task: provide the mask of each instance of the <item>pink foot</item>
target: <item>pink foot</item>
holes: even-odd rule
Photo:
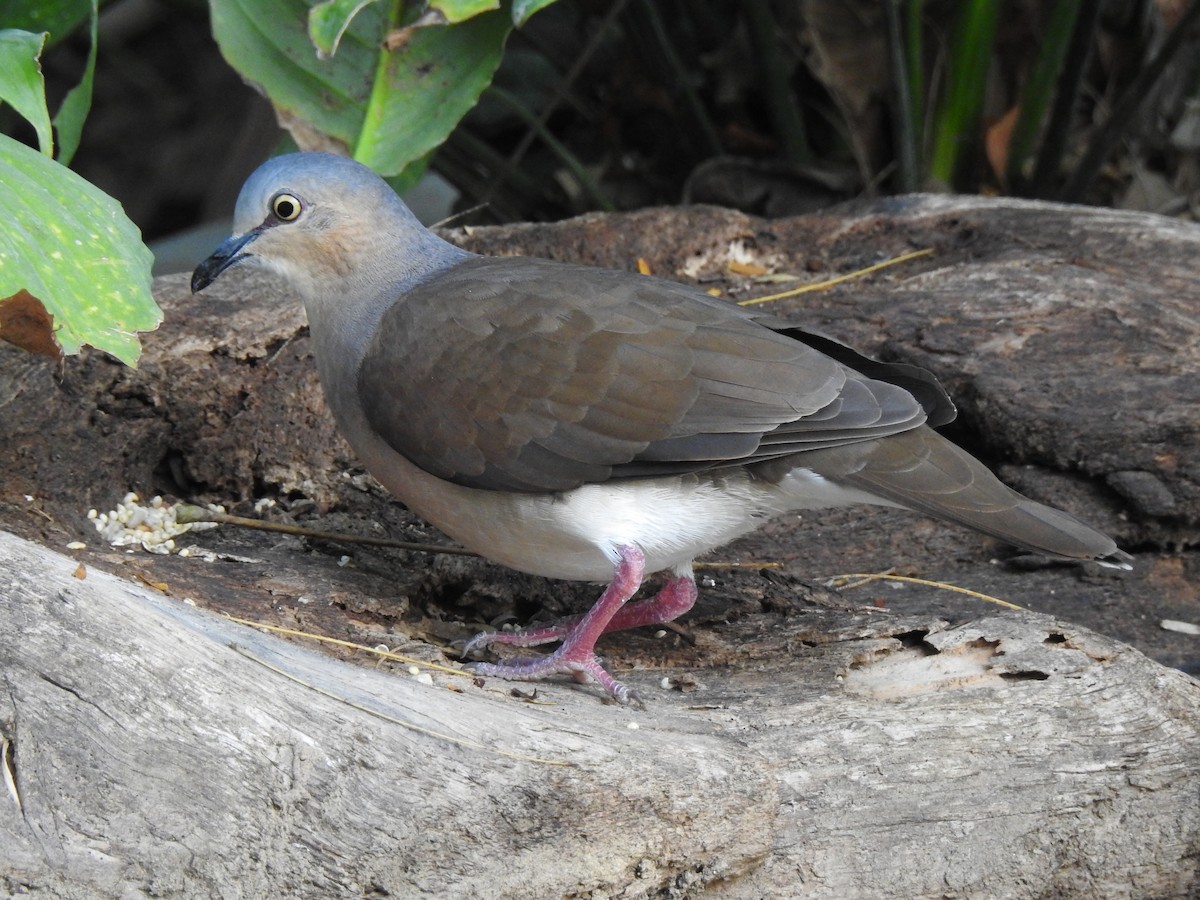
[[[690,610],[697,599],[697,590],[694,578],[690,575],[671,577],[654,597],[622,606],[604,628],[602,634],[653,624],[660,624],[672,621]],[[584,616],[570,616],[539,627],[509,631],[482,632],[465,644],[463,655],[497,644],[520,647],[531,647],[564,639],[580,623]]]
[[[536,659],[519,659],[498,663],[469,663],[467,669],[476,674],[510,680],[540,680],[556,674],[569,674],[579,683],[586,683],[589,678],[597,683],[620,704],[626,705],[638,699],[629,687],[616,679],[605,670],[594,653],[580,651],[576,654],[565,650],[565,644],[548,657]]]
[[[590,678],[598,683],[618,702],[626,704],[634,699],[633,694],[602,667],[594,652],[596,640],[605,632],[670,621],[690,609],[696,598],[695,580],[690,575],[671,578],[655,598],[628,606],[624,605],[640,586],[644,573],[645,559],[641,549],[631,546],[620,547],[620,558],[613,579],[595,605],[583,616],[570,618],[544,627],[515,632],[491,632],[478,635],[467,644],[464,653],[492,644],[530,646],[561,639],[563,644],[546,658],[516,660],[500,663],[474,663],[469,666],[472,671],[484,675],[517,680],[534,680],[557,674],[569,674],[581,684]]]

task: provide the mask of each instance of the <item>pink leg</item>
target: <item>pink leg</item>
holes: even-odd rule
[[[606,633],[653,624],[660,624],[672,621],[691,609],[698,597],[694,577],[690,574],[671,577],[653,598],[621,606],[602,632]],[[524,647],[534,646],[561,640],[577,626],[584,616],[570,616],[540,627],[507,632],[485,632],[474,637],[464,648],[464,654],[495,644]]]
[[[690,573],[684,576],[675,576],[668,579],[659,592],[652,598],[625,606],[616,614],[605,629],[605,633],[647,625],[670,622],[687,612],[693,607],[697,598],[697,590],[694,578]]]
[[[472,670],[484,675],[521,680],[539,679],[554,674],[570,674],[581,683],[591,677],[619,702],[628,703],[632,697],[629,690],[603,669],[594,653],[595,642],[604,632],[669,620],[681,614],[693,605],[696,594],[694,580],[689,577],[673,578],[654,599],[628,607],[624,606],[640,586],[644,572],[645,556],[637,546],[620,547],[620,558],[613,579],[595,605],[586,614],[547,627],[526,632],[481,634],[467,644],[466,652],[491,643],[506,643],[521,646],[562,639],[562,645],[548,657],[532,660],[516,660],[498,664],[478,663],[471,665]]]

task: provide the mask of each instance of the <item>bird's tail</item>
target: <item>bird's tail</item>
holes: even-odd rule
[[[1053,557],[1071,560],[1092,560],[1111,567],[1129,569],[1129,555],[1119,549],[1113,540],[1067,513],[1025,497],[1003,484],[979,461],[925,425],[907,432],[872,441],[804,454],[803,465],[831,481],[879,497],[894,504],[938,518],[951,520],[1022,548]]]

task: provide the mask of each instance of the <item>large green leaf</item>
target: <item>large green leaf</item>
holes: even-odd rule
[[[42,153],[53,155],[53,137],[39,58],[47,35],[43,33],[37,34],[15,29],[0,30],[0,102],[7,102],[34,127]]]
[[[64,165],[69,164],[79,144],[83,126],[91,105],[97,53],[98,0],[73,0],[33,3],[26,1],[14,3],[15,9],[5,11],[11,18],[5,20],[31,24],[44,23],[47,31],[36,33],[9,28],[0,32],[0,102],[8,102],[34,126],[41,151],[49,156],[54,154],[52,123],[58,137],[58,159]],[[66,94],[52,122],[48,112],[39,58],[48,37],[60,37],[78,24],[80,12],[91,17],[90,49],[81,82]]]
[[[83,343],[102,349],[130,365],[135,365],[141,349],[135,332],[155,329],[163,317],[150,292],[152,255],[143,244],[137,227],[127,218],[117,202],[63,166],[12,139],[0,135],[0,287],[0,302],[26,292],[40,302],[53,318],[56,339],[65,353],[75,353]]]
[[[247,80],[262,87],[301,148],[343,151],[387,176],[397,175],[442,142],[491,81],[512,25],[509,13],[497,8],[453,25],[415,25],[402,19],[404,4],[391,0],[361,4],[347,0],[330,8],[329,20],[321,23],[323,43],[331,40],[330,33],[341,38],[325,46],[334,55],[321,59],[308,33],[309,4],[301,0],[211,0],[213,29],[225,57]]]

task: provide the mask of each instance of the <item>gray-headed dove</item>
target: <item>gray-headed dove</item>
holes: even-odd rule
[[[669,621],[690,609],[696,597],[692,559],[788,511],[853,504],[896,506],[947,519],[1047,556],[1127,567],[1127,556],[1107,537],[1063,512],[1025,498],[999,482],[981,463],[931,430],[955,415],[946,394],[923,369],[872,362],[838,343],[771,320],[681,284],[637,274],[524,258],[484,258],[455,247],[425,229],[384,181],[355,161],[327,154],[298,153],[269,160],[248,179],[236,203],[235,232],[193,273],[192,290],[200,291],[231,266],[251,262],[273,269],[304,300],[322,386],[339,426],[367,469],[409,508],[470,549],[509,567],[553,578],[608,582],[600,599],[584,616],[524,632],[479,635],[468,645],[562,643],[546,658],[475,666],[480,673],[527,680],[559,672],[594,679],[622,703],[631,695],[597,660],[593,646],[603,632]],[[648,574],[669,572],[656,597],[626,605]]]

